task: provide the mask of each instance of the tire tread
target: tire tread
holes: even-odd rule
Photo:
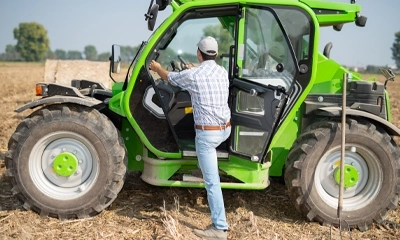
[[[303,189],[301,185],[302,169],[308,167],[305,163],[308,155],[315,149],[318,142],[328,136],[326,133],[338,131],[341,127],[341,123],[332,119],[331,121],[319,122],[308,127],[305,132],[298,137],[288,155],[285,172],[284,176],[288,194],[296,208],[305,215],[309,221],[317,221],[323,224],[330,224],[338,226],[338,220],[326,219],[318,212],[322,210],[313,209],[314,203],[308,197],[308,189]],[[362,133],[362,131],[376,138],[380,138],[381,144],[384,144],[392,156],[392,159],[396,159],[399,162],[400,151],[390,136],[382,129],[373,124],[361,119],[354,119],[348,118],[346,131],[350,131],[354,133]],[[372,219],[364,218],[352,223],[351,228],[357,228],[362,231],[367,230],[374,222],[382,222],[388,211],[397,207],[400,187],[400,164],[397,163],[395,173],[397,177],[395,184],[396,184],[395,190],[390,202],[387,206],[383,207],[379,213]]]
[[[121,135],[109,119],[98,111],[84,106],[61,104],[53,104],[45,107],[34,112],[20,123],[11,137],[8,144],[9,151],[6,154],[6,176],[13,186],[12,191],[22,202],[24,209],[36,211],[43,217],[49,216],[61,219],[79,218],[83,218],[96,215],[110,205],[115,199],[122,188],[124,183],[127,163],[126,149]],[[101,135],[101,139],[104,139],[108,146],[112,164],[112,169],[105,170],[111,172],[111,179],[105,187],[104,194],[100,194],[97,201],[93,204],[85,207],[63,212],[57,210],[49,209],[32,199],[29,194],[21,191],[16,180],[19,174],[16,169],[16,165],[19,157],[19,150],[27,139],[31,130],[36,126],[44,123],[59,120],[69,118],[80,119],[81,123],[90,124],[91,128],[96,130],[96,133]]]

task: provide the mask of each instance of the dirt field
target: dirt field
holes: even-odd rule
[[[201,189],[171,188],[155,187],[142,182],[138,173],[130,172],[123,189],[110,207],[97,216],[82,220],[70,220],[62,221],[52,218],[42,218],[34,212],[23,210],[21,203],[12,195],[11,186],[4,180],[4,155],[7,150],[8,139],[14,131],[17,125],[31,111],[26,111],[21,114],[16,114],[13,110],[19,106],[34,99],[34,84],[43,80],[44,70],[44,64],[10,63],[0,63],[0,81],[1,85],[0,106],[0,233],[0,239],[177,239],[198,239],[192,233],[193,228],[207,226],[210,222],[205,190]],[[253,191],[223,190],[228,220],[230,226],[229,239],[373,239],[400,239],[400,207],[389,213],[387,218],[388,222],[384,225],[374,225],[370,230],[363,232],[357,230],[340,232],[339,229],[308,222],[299,214],[291,204],[287,195],[285,186],[277,180],[272,180],[271,186],[261,191]],[[399,110],[400,92],[400,76],[398,81],[389,83],[389,91],[391,95],[393,122],[396,126],[400,126],[400,114]]]

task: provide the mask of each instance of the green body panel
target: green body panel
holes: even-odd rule
[[[335,2],[330,2],[318,0],[274,0],[264,1],[266,0],[241,1],[207,0],[175,0],[171,5],[174,12],[183,6],[183,5],[190,4],[194,2],[198,3],[203,6],[214,4],[234,3],[243,4],[277,5],[298,6],[302,3],[307,6],[311,9],[315,9],[317,13],[319,12],[322,14],[316,14],[317,18],[316,22],[321,26],[331,26],[346,23],[354,22],[358,13],[361,11],[360,5],[354,4]]]
[[[111,110],[123,117],[121,132],[128,152],[128,169],[133,170],[143,171],[142,179],[148,183],[160,186],[204,187],[203,182],[185,182],[171,179],[177,173],[183,174],[188,173],[192,170],[197,168],[197,158],[182,157],[182,152],[163,152],[152,145],[140,128],[129,109],[129,103],[136,81],[141,81],[139,74],[141,67],[146,65],[146,58],[151,52],[158,40],[180,14],[188,9],[196,7],[229,4],[253,4],[262,6],[275,5],[294,6],[302,9],[310,15],[313,32],[312,59],[312,70],[308,85],[304,87],[303,91],[276,130],[274,134],[268,149],[268,157],[265,163],[251,162],[248,158],[230,155],[228,159],[219,159],[219,168],[226,176],[238,179],[241,183],[221,183],[222,188],[249,189],[261,189],[268,186],[268,176],[282,176],[282,171],[288,154],[294,142],[301,133],[303,106],[303,102],[309,94],[341,94],[342,89],[343,73],[351,73],[335,61],[324,56],[318,51],[319,45],[320,26],[332,26],[355,21],[357,15],[360,11],[360,6],[356,4],[340,3],[312,0],[273,0],[269,1],[261,0],[248,1],[216,0],[173,0],[171,4],[173,12],[153,33],[134,62],[130,80],[125,91],[122,90],[123,83],[114,83],[113,88],[113,96],[109,103]],[[391,120],[389,98],[386,92],[386,104],[388,112],[388,119]],[[242,33],[245,27],[244,21],[239,21],[238,32]],[[227,26],[233,19],[221,18],[222,25]],[[353,74],[353,80],[362,80],[359,74]],[[238,44],[243,43],[244,36],[238,35]],[[242,63],[240,59],[236,62],[240,67]]]
[[[122,82],[116,82],[112,84],[112,92],[113,96],[114,96],[123,91],[123,87],[124,83]]]
[[[392,122],[392,119],[391,108],[389,94],[386,90],[385,92],[385,96],[386,106],[387,110],[386,108],[388,114],[387,116],[387,120],[390,122]]]
[[[318,62],[315,80],[312,88],[310,93],[331,94],[342,94],[342,90],[343,76],[346,73],[352,73],[352,80],[361,80],[360,75],[352,72],[342,66],[335,61],[327,58],[320,53],[318,55]]]
[[[144,147],[142,142],[130,124],[126,119],[123,119],[122,124],[121,134],[124,140],[125,145],[127,152],[129,161],[128,162],[128,168],[129,170],[133,170],[142,171],[143,169],[143,163],[142,159],[143,155],[143,149]]]
[[[360,5],[354,4],[334,2],[330,2],[317,0],[301,0],[299,1],[305,4],[311,8],[316,10],[317,13],[322,13],[316,15],[320,26],[331,26],[339,24],[346,23],[354,22],[356,18],[357,13],[361,11]]]
[[[297,138],[300,133],[301,118],[296,115],[301,113],[298,111],[291,111],[291,112],[275,134],[270,146],[270,150],[272,153],[271,165],[270,170],[270,176],[282,176],[283,170],[286,160],[286,158],[294,142]]]
[[[341,94],[342,85],[343,79],[343,74],[346,70],[339,64],[332,59],[328,59],[320,53],[318,56],[318,64],[316,76],[315,81],[311,90],[310,93],[332,93],[332,94],[336,93]]]
[[[122,104],[123,97],[125,93],[126,92],[119,92],[118,94],[112,97],[109,101],[109,109],[113,111],[121,116],[125,117],[126,115],[125,111]]]
[[[147,149],[144,149],[144,169],[141,177],[144,181],[153,185],[160,186],[185,187],[204,188],[205,184],[202,182],[192,182],[170,179],[175,173],[190,173],[190,170],[196,169],[198,163],[196,159],[179,159],[163,160],[146,157],[147,153]],[[219,169],[225,172],[228,177],[230,176],[240,180],[242,182],[225,182],[221,181],[221,188],[257,190],[266,188],[269,184],[268,175],[269,177],[268,171],[270,164],[269,162],[264,164],[254,163],[238,158],[233,158],[228,161],[219,159]]]

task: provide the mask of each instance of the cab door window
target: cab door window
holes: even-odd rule
[[[238,70],[238,77],[233,79],[232,88],[232,107],[233,137],[231,147],[233,153],[250,157],[251,161],[262,161],[265,157],[273,133],[285,108],[288,96],[298,73],[298,69],[296,57],[288,36],[285,32],[282,23],[274,10],[270,8],[248,7],[243,8],[244,18],[239,21],[238,44],[236,63]]]
[[[281,86],[288,90],[292,83],[297,70],[295,58],[292,54],[290,43],[283,37],[284,35],[275,15],[267,9],[257,8],[247,8],[245,17],[244,38],[244,43],[238,47],[243,49],[243,55],[239,56],[239,67],[241,66],[239,73],[239,77],[264,85]]]

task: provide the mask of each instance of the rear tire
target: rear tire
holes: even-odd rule
[[[388,134],[382,129],[370,123],[348,119],[346,126],[345,177],[345,190],[343,196],[343,205],[341,217],[351,228],[357,228],[363,231],[368,229],[373,222],[381,223],[389,210],[397,207],[400,188],[400,150]],[[287,165],[285,172],[285,183],[288,188],[289,195],[296,208],[310,221],[316,221],[326,225],[340,226],[337,214],[339,187],[337,178],[340,174],[341,144],[341,122],[330,121],[315,124],[300,136],[289,153]]]
[[[37,212],[42,216],[56,217],[61,219],[90,217],[97,214],[110,205],[115,199],[123,186],[126,170],[127,161],[125,147],[118,131],[107,117],[96,110],[84,106],[66,105],[51,105],[38,110],[25,119],[19,125],[9,141],[6,159],[7,174],[13,186],[13,191],[23,202],[23,207]]]

